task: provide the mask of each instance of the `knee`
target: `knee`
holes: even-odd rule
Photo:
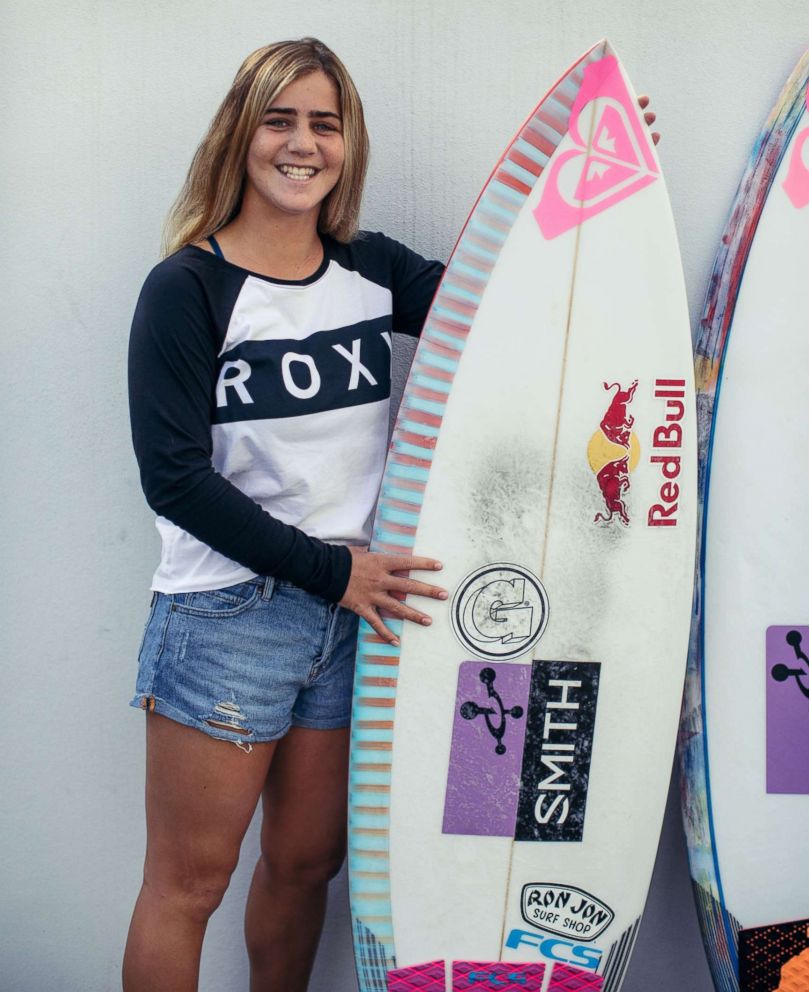
[[[313,887],[327,883],[339,873],[345,857],[345,849],[343,845],[335,845],[327,850],[287,850],[276,848],[270,851],[262,851],[262,864],[271,885],[289,885],[299,887]]]
[[[176,868],[151,866],[147,864],[144,873],[144,891],[159,901],[173,913],[196,923],[205,923],[220,904],[228,887],[235,865],[207,865],[198,869],[185,866],[181,869]]]

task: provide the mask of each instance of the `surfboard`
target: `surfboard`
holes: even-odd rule
[[[401,645],[389,646],[364,625],[360,633],[353,714],[350,783],[349,874],[357,967],[361,992],[507,990],[618,992],[635,938],[655,858],[675,744],[687,650],[694,563],[696,480],[693,369],[685,294],[674,227],[660,166],[630,83],[612,47],[604,40],[583,55],[547,93],[499,159],[459,238],[427,319],[398,413],[375,522],[374,550],[434,556],[445,564],[439,580],[451,591],[446,603],[417,601],[434,619],[431,628],[391,621]]]
[[[741,182],[716,257],[696,345],[696,374],[698,414],[700,563],[680,741],[684,817],[695,896],[715,987],[722,992],[807,992],[809,988],[809,864],[803,855],[809,812],[809,612],[803,569],[809,547],[805,499],[805,464],[809,401],[800,372],[809,359],[806,323],[809,301],[806,261],[809,256],[809,52],[793,71],[757,142]]]

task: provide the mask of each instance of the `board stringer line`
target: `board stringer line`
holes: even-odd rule
[[[565,333],[558,393],[548,488],[548,500],[538,574],[541,579],[545,570],[554,488],[562,407],[563,403],[571,329],[574,296],[582,226],[583,221],[580,217],[575,234],[575,244],[565,327]],[[500,961],[505,951],[505,932],[512,878],[513,858],[516,841],[512,840],[509,853],[502,917],[500,941]],[[595,124],[595,107],[591,106],[589,110],[590,116],[587,149],[588,153],[592,150]],[[606,44],[602,43],[601,55],[605,54]],[[579,210],[583,214],[584,204],[581,200]]]
[[[424,491],[447,400],[485,285],[514,222],[565,134],[586,66],[606,54],[606,43],[602,41],[589,50],[552,88],[524,124],[492,172],[461,233],[425,325],[402,402],[384,478],[372,545],[372,550],[412,554]],[[359,973],[361,992],[384,992],[381,961],[395,968],[395,947],[390,897],[389,835],[390,821],[391,760],[400,649],[384,642],[362,621],[359,640],[351,748],[349,851],[351,902],[358,962],[368,958],[368,949],[373,944],[373,964]],[[387,621],[400,634],[402,621]]]

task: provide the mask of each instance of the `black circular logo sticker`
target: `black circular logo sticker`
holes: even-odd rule
[[[510,564],[497,563],[484,566],[467,575],[460,584],[453,598],[451,614],[453,629],[460,642],[478,657],[489,659],[508,659],[524,654],[534,646],[543,634],[548,620],[548,598],[542,583],[533,573],[522,567]]]

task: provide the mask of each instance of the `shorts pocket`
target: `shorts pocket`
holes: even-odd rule
[[[158,599],[159,593],[152,591],[146,620],[138,651],[137,657],[140,658],[142,653],[151,622],[154,616],[156,603]]]
[[[260,599],[261,587],[259,578],[221,589],[172,594],[172,610],[183,614],[212,618],[226,618],[236,616],[251,608]]]

